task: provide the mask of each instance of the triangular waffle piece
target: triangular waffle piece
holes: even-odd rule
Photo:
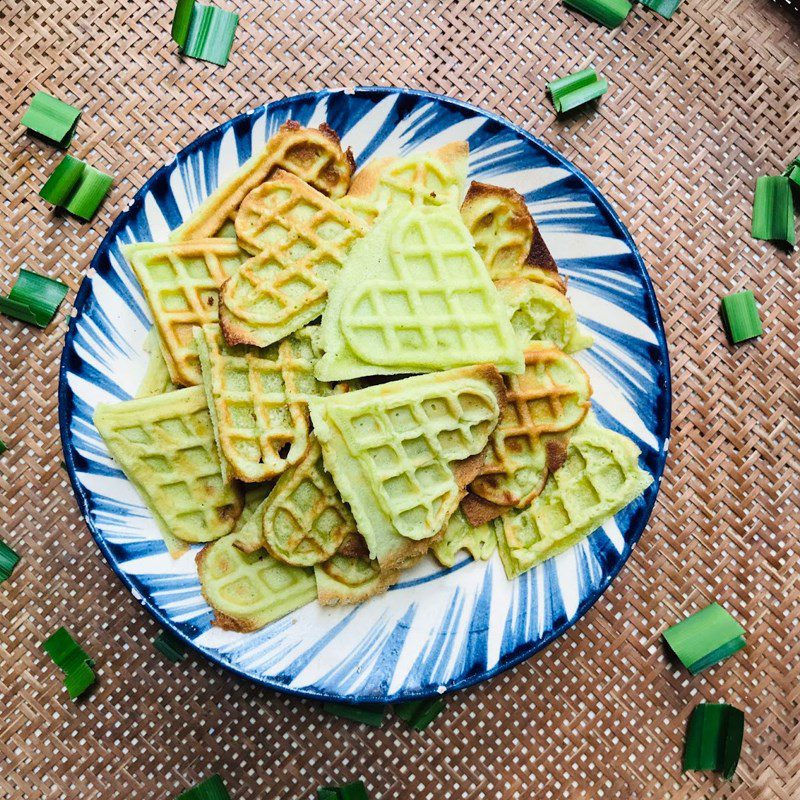
[[[566,295],[551,287],[524,277],[496,281],[495,284],[500,295],[507,307],[511,322],[519,341],[525,345],[532,341],[548,341],[570,354],[591,346],[593,339],[578,323],[574,308]]]
[[[240,490],[223,479],[203,387],[193,387],[158,396],[98,406],[94,415],[94,422],[114,459],[139,492],[162,530],[186,542],[206,542],[220,538],[231,531],[242,510],[242,498]]]
[[[458,204],[463,194],[468,166],[469,146],[466,141],[458,141],[443,146],[433,151],[412,154],[403,158],[393,157],[374,159],[357,172],[346,196],[340,201],[341,205],[371,223],[391,204],[398,201],[405,201],[415,205],[425,205]]]
[[[237,534],[230,534],[202,549],[195,558],[203,596],[215,612],[215,624],[221,628],[243,632],[254,631],[313,601],[316,596],[316,586],[313,571],[290,566],[274,559],[263,549],[256,547],[246,553],[236,545]],[[237,537],[246,541],[261,541],[261,513],[258,507]]]
[[[180,388],[172,382],[167,364],[161,347],[157,329],[153,325],[145,338],[143,348],[148,357],[148,362],[145,374],[137,390],[135,397],[140,398],[159,395]]]
[[[322,323],[321,344],[324,353],[315,370],[320,380],[345,380],[363,376],[427,372],[476,363],[494,363],[501,372],[523,372],[522,349],[509,322],[509,315],[475,249],[455,206],[413,207],[404,202],[386,211],[369,233],[354,246],[340,275],[332,286]]]
[[[481,365],[395,381],[349,393],[313,399],[309,404],[315,433],[323,449],[324,464],[352,512],[372,557],[377,559],[384,570],[394,568],[428,550],[430,539],[441,531],[462,497],[463,489],[479,471],[483,451],[498,420],[504,403],[504,390],[501,376],[492,365]]]
[[[325,470],[319,443],[312,437],[308,452],[295,466],[285,472],[277,482],[262,510],[262,541],[272,556],[293,566],[313,566],[331,558],[348,535],[355,533],[356,525],[349,510],[342,500],[331,478]]]
[[[318,600],[323,605],[340,605],[360,603],[387,590],[398,581],[402,574],[402,570],[382,570],[376,560],[370,560],[368,550],[362,538],[358,535],[350,535],[345,541],[339,551],[327,561],[315,567]],[[403,565],[404,569],[411,566],[411,562]]]
[[[627,437],[601,427],[591,414],[571,436],[564,465],[550,476],[542,492],[526,510],[505,514],[502,527],[497,530],[499,550],[508,578],[513,579],[521,573],[571,547],[596,529],[640,495],[652,482],[652,477],[638,466],[639,449]]]
[[[224,342],[219,325],[211,324],[194,329],[202,367],[203,378],[220,453],[234,477],[246,482],[261,482],[278,475],[302,458],[309,445],[308,399],[312,396],[326,393],[331,390],[313,377],[313,364],[316,357],[313,343],[314,329],[304,329],[264,349],[245,346],[231,347]]]
[[[329,284],[341,268],[352,243],[366,232],[365,224],[291,174],[279,171],[271,180],[259,188],[254,204],[245,206],[241,227],[246,240],[263,248],[259,254],[245,262],[223,287],[220,320],[226,340],[231,344],[248,344],[265,347],[313,321],[324,309]],[[268,195],[275,201],[271,204],[263,202]]]
[[[200,367],[192,327],[218,321],[219,288],[247,257],[235,241],[224,239],[207,239],[198,241],[169,243],[140,243],[126,247],[124,253],[142,286],[156,325],[162,350],[172,382],[182,385],[198,385],[201,381]]]
[[[542,491],[549,471],[556,469],[563,463],[564,443],[557,435],[566,433],[582,421],[590,408],[591,387],[587,375],[577,361],[551,345],[533,342],[525,352],[526,371],[523,375],[506,377],[507,404],[490,440],[491,445],[478,478],[470,484],[470,491],[488,501],[505,506],[525,507]]]
[[[477,526],[470,524],[460,507],[452,514],[442,537],[432,545],[431,551],[442,566],[450,568],[455,565],[457,555],[461,550],[465,550],[476,560],[488,560],[498,547],[493,523],[487,523]]]
[[[462,218],[473,237],[476,249],[481,256],[494,280],[514,278],[524,274],[531,279],[549,286],[563,293],[567,285],[559,274],[557,265],[528,209],[524,197],[513,189],[495,186],[473,181],[468,190],[461,207]]]
[[[262,151],[252,157],[227,181],[215,190],[172,235],[172,241],[185,241],[217,236],[233,236],[233,223],[240,205],[248,193],[268,179],[277,169],[292,173],[327,196],[340,199],[348,190],[355,165],[351,150],[343,151],[337,134],[323,122],[319,129],[302,128],[297,122],[289,121],[267,142]]]

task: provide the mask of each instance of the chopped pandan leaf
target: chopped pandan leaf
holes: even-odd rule
[[[51,174],[39,193],[42,198],[56,206],[63,206],[75,190],[80,181],[86,166],[82,161],[66,154],[62,160]]]
[[[445,708],[445,703],[444,699],[440,697],[429,699],[419,700],[401,704],[394,706],[394,711],[396,715],[405,721],[416,730],[421,731],[425,729]]]
[[[57,665],[65,673],[64,684],[73,700],[85,692],[96,680],[92,669],[94,662],[88,655],[77,643],[65,628],[61,627],[43,643],[43,648]]]
[[[175,800],[230,800],[230,796],[220,776],[216,774],[179,795]]]
[[[622,24],[631,10],[632,6],[627,0],[564,0],[565,4],[609,28],[615,28]]]
[[[792,246],[796,244],[794,213],[790,179],[785,176],[762,176],[757,179],[754,201],[751,233],[754,238],[763,240],[782,241]]]
[[[339,800],[339,794],[338,789],[331,787],[322,787],[317,790],[317,800]]]
[[[82,111],[44,92],[37,92],[21,121],[23,125],[40,136],[63,147],[67,147],[71,140],[79,118]]]
[[[664,632],[663,637],[670,648],[692,674],[696,674],[745,647],[744,630],[728,612],[717,603],[712,604],[669,628]]]
[[[186,656],[186,651],[182,641],[168,631],[161,631],[152,641],[153,645],[167,658],[174,663],[179,663],[183,661]]]
[[[14,550],[9,547],[6,543],[0,540],[0,584],[10,578],[16,566],[19,562],[20,558]]]
[[[70,671],[65,675],[64,684],[67,689],[71,699],[76,699],[95,683],[96,678],[90,666],[89,662],[85,661]]]
[[[7,297],[0,297],[0,313],[44,328],[50,323],[68,291],[68,287],[59,281],[32,272],[21,268],[18,278]]]
[[[354,705],[342,703],[329,702],[323,704],[323,711],[340,717],[376,727],[378,727],[382,724],[386,707],[381,704],[366,704]]]
[[[7,449],[7,447],[5,443],[1,440],[0,441],[0,454],[4,453]]]
[[[790,183],[792,189],[796,197],[800,196],[800,156],[798,156],[790,163],[784,172],[783,175],[787,177]]]
[[[667,19],[671,19],[680,4],[681,0],[638,0],[642,5],[654,11],[658,14]]]
[[[690,718],[687,730],[683,766],[684,770],[710,770],[721,772],[726,779],[731,779],[735,773],[742,747],[744,727],[744,715],[742,711],[727,704],[708,704],[702,703],[695,707]]]
[[[86,165],[81,179],[74,193],[65,206],[67,211],[83,220],[88,221],[93,217],[109,190],[113,182],[113,177],[109,176],[90,166]]]
[[[747,290],[723,297],[722,302],[722,313],[725,330],[731,342],[736,344],[761,335],[763,331],[757,306],[752,291]]]
[[[86,221],[90,220],[97,210],[108,192],[113,182],[113,178],[75,158],[66,155],[56,168],[40,191],[40,194],[44,199]]]
[[[182,48],[186,41],[190,25],[192,15],[192,11],[195,4],[195,0],[178,0],[172,24],[171,34],[174,41]]]
[[[204,5],[190,0],[179,0],[173,20],[172,37],[178,44],[183,55],[208,61],[223,66],[227,63],[233,43],[238,22],[238,14],[213,6]]]
[[[607,91],[608,85],[606,79],[599,79],[594,69],[588,68],[548,83],[547,87],[557,112],[564,113],[601,96]]]
[[[782,174],[785,176],[787,176],[792,172],[794,168],[800,166],[800,156],[797,156],[790,162]]]
[[[359,780],[354,782],[338,787],[338,794],[339,800],[370,800],[362,780]]]
[[[69,673],[77,669],[82,664],[86,663],[93,667],[94,662],[88,655],[77,643],[71,635],[64,627],[59,627],[43,644],[43,648],[51,658],[65,673]]]

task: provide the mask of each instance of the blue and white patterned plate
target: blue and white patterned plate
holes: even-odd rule
[[[363,89],[312,93],[275,102],[226,123],[197,139],[151,177],[109,230],[78,293],[62,359],[60,379],[60,424],[67,466],[80,507],[101,550],[124,583],[164,627],[172,630],[215,662],[266,686],[311,697],[355,701],[403,700],[467,686],[504,670],[544,647],[586,612],[617,574],[643,530],[655,500],[667,450],[670,413],[670,382],[666,341],[652,286],[631,237],[596,188],[567,161],[524,131],[489,113],[444,97],[406,90]],[[569,281],[569,294],[583,323],[595,336],[595,345],[578,357],[592,379],[595,407],[601,422],[633,438],[642,450],[642,462],[656,479],[646,493],[580,545],[509,583],[497,558],[480,564],[466,557],[449,571],[424,562],[387,594],[356,607],[324,608],[314,603],[254,634],[237,634],[212,627],[212,613],[201,596],[193,551],[174,561],[168,554],[154,522],[134,489],[110,458],[91,420],[97,403],[131,398],[143,375],[146,361],[142,346],[151,318],[136,279],[120,254],[122,244],[164,239],[209,193],[253,153],[289,118],[313,127],[325,121],[337,131],[362,165],[368,158],[434,148],[452,140],[467,139],[470,145],[470,178],[514,188],[523,193],[549,247]]]

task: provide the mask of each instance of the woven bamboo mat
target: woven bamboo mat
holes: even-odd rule
[[[670,23],[637,5],[623,28],[612,32],[580,19],[555,1],[351,2],[237,3],[243,15],[229,67],[179,59],[169,39],[171,2],[4,0],[0,9],[1,160],[0,283],[5,291],[21,265],[60,277],[75,293],[101,236],[149,173],[199,134],[234,114],[286,94],[336,85],[398,84],[441,92],[494,110],[543,138],[585,171],[609,197],[636,239],[657,287],[670,344],[674,385],[673,444],[656,511],[628,566],[587,616],[549,649],[519,667],[452,699],[443,718],[422,735],[394,720],[377,731],[323,715],[318,706],[247,685],[194,655],[175,667],[149,645],[157,626],[125,590],[101,557],[80,516],[60,461],[56,391],[65,316],[43,332],[0,317],[0,429],[11,450],[0,460],[0,533],[24,558],[12,580],[0,587],[0,798],[170,798],[215,770],[223,775],[233,798],[308,798],[319,783],[363,777],[375,798],[617,798],[621,799],[800,798],[800,549],[797,545],[798,258],[748,236],[755,176],[779,171],[800,149],[800,19],[796,3],[761,0],[688,0]],[[36,193],[60,154],[26,135],[17,123],[34,90],[41,87],[85,109],[71,153],[116,176],[112,194],[91,226],[53,214]],[[719,667],[693,679],[666,660],[658,635],[664,626],[713,599],[722,599],[748,629],[748,649]],[[686,719],[695,702],[722,698],[747,710],[747,730],[742,762],[732,783],[704,773],[680,774],[680,759]],[[98,662],[99,687],[84,703],[71,704],[39,644],[58,625],[67,624]],[[545,96],[544,83],[590,61],[613,84],[599,109],[557,121]],[[746,287],[755,290],[766,335],[736,349],[726,344],[718,318],[718,295]]]

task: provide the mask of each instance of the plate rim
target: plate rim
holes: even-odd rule
[[[669,451],[672,417],[672,381],[668,342],[655,289],[640,252],[627,227],[599,189],[578,167],[540,138],[500,115],[465,101],[434,92],[397,86],[359,86],[329,88],[290,95],[256,106],[223,122],[194,139],[153,172],[135,194],[129,204],[118,212],[99,244],[79,287],[72,306],[59,364],[58,419],[63,456],[72,489],[85,524],[106,561],[128,591],[148,612],[163,629],[167,630],[208,661],[254,684],[289,695],[324,702],[332,701],[354,704],[373,702],[395,703],[447,694],[487,681],[525,661],[546,648],[582,619],[603,595],[628,561],[650,520],[658,495]],[[141,205],[152,184],[179,161],[202,147],[209,138],[223,135],[226,130],[262,110],[279,109],[284,105],[314,99],[320,100],[333,94],[406,95],[452,105],[487,118],[506,127],[543,150],[580,181],[606,214],[628,246],[644,279],[646,301],[653,315],[658,346],[665,354],[660,384],[665,394],[663,418],[658,420],[659,427],[666,427],[652,485],[647,489],[639,527],[625,544],[618,561],[596,588],[579,605],[574,616],[549,631],[540,639],[501,657],[494,666],[474,674],[467,674],[440,689],[399,691],[385,697],[370,695],[349,695],[286,686],[276,680],[253,675],[198,645],[153,604],[150,597],[143,595],[121,569],[91,518],[87,494],[78,478],[71,434],[72,410],[69,406],[71,391],[67,381],[68,363],[72,352],[77,322],[90,295],[90,273],[94,272],[102,254],[116,237],[124,217]]]

